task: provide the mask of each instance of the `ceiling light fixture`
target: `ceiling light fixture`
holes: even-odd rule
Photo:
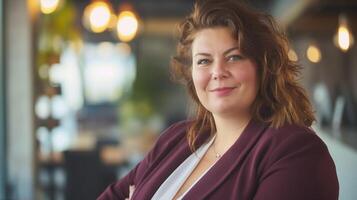
[[[350,49],[354,42],[354,39],[349,27],[348,24],[347,16],[344,14],[340,14],[339,17],[339,25],[336,33],[334,37],[334,41],[335,45],[339,48],[344,52],[346,52]]]

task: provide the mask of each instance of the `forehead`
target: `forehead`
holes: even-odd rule
[[[229,28],[221,27],[216,27],[214,28],[209,28],[203,29],[197,32],[193,40],[192,47],[192,53],[203,53],[201,52],[209,53],[222,52],[228,49],[233,47],[238,46],[238,42],[236,38],[234,38],[232,33],[230,29]]]

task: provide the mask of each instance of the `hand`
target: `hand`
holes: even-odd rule
[[[132,198],[133,192],[134,194],[135,186],[134,185],[130,185],[129,188],[129,198],[124,199],[127,200],[131,200]]]

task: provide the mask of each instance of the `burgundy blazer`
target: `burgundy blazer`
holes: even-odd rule
[[[339,187],[334,163],[325,144],[310,128],[293,125],[286,125],[278,129],[272,128],[266,124],[251,120],[239,138],[233,145],[221,158],[191,189],[182,199],[187,200],[223,200],[324,200],[338,200]],[[136,188],[132,200],[149,200],[164,181],[191,153],[186,138],[186,130],[189,122],[179,122],[165,130],[156,143],[153,148],[139,164],[123,178],[117,182],[110,185],[97,200],[110,200],[125,199],[129,192],[129,185],[135,185]],[[208,138],[208,134],[202,134],[199,138],[199,144],[203,144]]]

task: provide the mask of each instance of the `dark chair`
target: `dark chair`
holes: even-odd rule
[[[98,151],[65,151],[64,153],[66,178],[65,199],[68,200],[95,200],[104,190],[108,185],[116,180],[116,174],[115,170],[108,171],[108,168],[102,164],[101,160],[100,160]]]

